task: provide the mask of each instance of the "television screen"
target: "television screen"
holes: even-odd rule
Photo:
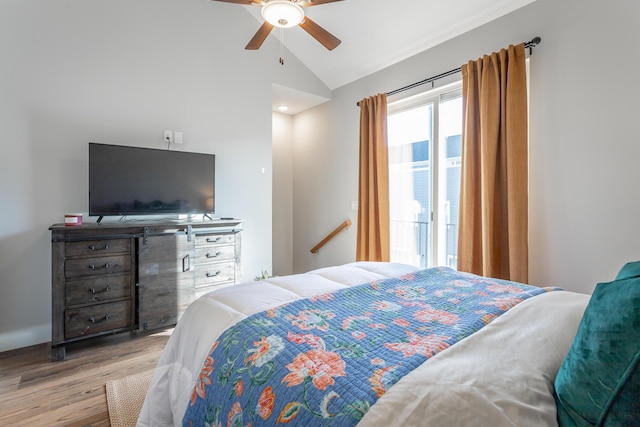
[[[215,155],[94,143],[89,143],[89,215],[96,216],[118,215],[181,214],[210,214],[214,212],[215,184]]]

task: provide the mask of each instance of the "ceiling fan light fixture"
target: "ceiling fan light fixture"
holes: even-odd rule
[[[286,0],[272,0],[266,3],[265,3],[261,10],[261,14],[264,19],[275,27],[284,28],[290,28],[298,25],[303,21],[305,16],[302,7],[296,3]]]

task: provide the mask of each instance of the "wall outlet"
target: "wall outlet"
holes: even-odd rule
[[[183,142],[183,133],[178,131],[175,131],[174,134],[174,143],[177,144],[182,144]]]
[[[174,142],[174,135],[173,131],[165,130],[164,132],[164,136],[163,140],[165,143],[169,143],[169,144]]]
[[[358,209],[358,201],[352,201],[351,204],[351,210],[353,211],[357,211]]]

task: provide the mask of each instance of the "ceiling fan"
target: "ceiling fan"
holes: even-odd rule
[[[306,16],[303,9],[307,7],[344,0],[210,0],[247,5],[255,5],[262,6],[261,14],[265,21],[244,49],[251,50],[259,49],[274,27],[283,28],[289,28],[298,25],[329,50],[335,49],[341,42],[340,40]]]

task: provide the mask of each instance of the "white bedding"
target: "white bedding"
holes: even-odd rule
[[[473,425],[484,426],[557,426],[553,384],[555,375],[573,340],[589,296],[565,291],[557,291],[543,294],[524,301],[476,333],[430,359],[398,382],[374,404],[358,425],[366,427],[395,425],[412,426]],[[320,269],[303,274],[272,278],[258,282],[249,282],[207,294],[195,301],[186,311],[171,336],[156,369],[137,424],[151,427],[180,425],[201,366],[215,340],[225,329],[250,315],[296,299],[303,298],[414,271],[416,267],[401,264],[364,262]]]

